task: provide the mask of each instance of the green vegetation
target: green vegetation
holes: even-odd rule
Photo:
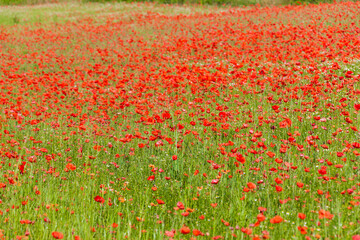
[[[106,15],[117,14],[126,14],[132,11],[134,7],[133,4],[123,2],[109,3],[100,3],[94,2],[85,4],[80,2],[69,2],[67,3],[35,5],[25,7],[23,6],[12,6],[0,7],[0,25],[19,25],[27,24],[31,27],[35,27],[35,25],[40,24],[45,25],[77,21],[90,17],[98,17],[103,16],[106,11]],[[185,5],[170,5],[165,8],[157,4],[151,4],[149,5],[143,5],[141,9],[141,13],[145,13],[148,11],[169,15],[196,13],[209,13],[214,12],[223,11],[227,8],[219,8],[213,5],[208,5],[198,6],[191,8]],[[104,18],[100,18],[100,21],[105,21]]]

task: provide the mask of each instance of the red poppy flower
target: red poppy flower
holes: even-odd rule
[[[177,207],[181,210],[185,209],[185,207],[182,202],[178,202],[177,205]]]
[[[257,188],[256,184],[255,184],[251,182],[250,182],[248,183],[247,184],[248,188],[251,189],[256,189]]]
[[[149,176],[147,179],[148,181],[152,181],[155,180],[155,176],[153,175]]]
[[[250,228],[241,228],[241,231],[246,234],[249,235],[252,233],[252,229]]]
[[[257,215],[257,220],[260,222],[265,221],[266,217],[262,214],[261,213]]]
[[[159,199],[156,200],[159,205],[165,204],[165,202],[163,200]]]
[[[173,237],[175,236],[176,232],[177,231],[174,230],[170,231],[165,231],[165,235],[172,238]]]
[[[96,196],[94,199],[96,202],[103,203],[105,202],[105,199],[104,198],[100,196]]]
[[[199,236],[199,235],[203,236],[204,235],[200,230],[194,229],[193,232],[194,237],[195,236]]]
[[[219,183],[220,180],[218,179],[213,179],[211,182],[211,184],[215,185]]]
[[[180,230],[181,233],[184,234],[189,234],[191,232],[190,228],[184,225]]]
[[[280,216],[276,216],[270,220],[270,223],[274,224],[281,223],[283,220],[284,219]]]
[[[302,234],[307,234],[307,229],[309,229],[305,226],[299,226],[298,229],[301,233]]]
[[[354,107],[356,111],[359,111],[360,109],[360,104],[354,104]]]
[[[267,155],[271,158],[272,158],[276,155],[274,153],[269,151],[268,153],[267,151]]]
[[[276,111],[277,109],[278,111],[279,107],[278,105],[274,105],[273,104],[272,109]]]
[[[277,192],[280,192],[284,189],[282,187],[277,185],[276,187],[275,185],[275,188]]]
[[[307,216],[303,213],[298,213],[298,217],[301,219],[305,219],[306,217]]]
[[[328,211],[324,210],[319,210],[319,219],[321,219],[325,218],[330,220],[335,216]]]
[[[242,154],[238,153],[236,155],[236,160],[243,164],[244,164],[246,160],[245,159]]]
[[[354,235],[352,238],[352,240],[360,240],[360,235]]]
[[[66,168],[72,171],[76,170],[76,166],[74,164],[70,163],[69,162],[66,166]]]
[[[64,237],[62,233],[60,232],[52,232],[52,236],[56,239],[63,239]]]

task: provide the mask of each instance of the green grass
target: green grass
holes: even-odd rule
[[[36,25],[38,24],[45,25],[77,21],[89,17],[101,17],[105,15],[126,15],[134,9],[133,5],[124,2],[112,3],[95,3],[63,2],[65,3],[28,6],[0,6],[0,25],[22,25],[26,24],[30,26]],[[155,4],[144,6],[138,11],[141,13],[145,13],[148,11],[155,11],[162,14],[174,15],[176,14],[207,13],[225,10],[225,8],[219,9],[215,6],[198,6],[195,8],[190,8],[187,6],[169,6],[165,9],[160,5]]]

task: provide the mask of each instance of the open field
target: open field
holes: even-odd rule
[[[208,6],[176,6],[145,3],[89,4],[74,3],[0,8],[0,84],[0,124],[0,239],[270,239],[360,239],[360,141],[358,116],[360,109],[360,3],[341,3],[300,6],[231,8]]]
[[[58,4],[50,4],[10,6],[0,6],[0,25],[22,25],[26,24],[30,27],[40,27],[37,25],[42,25],[57,24],[69,22],[80,21],[87,18],[98,18],[99,23],[105,23],[107,16],[115,15],[114,17],[128,18],[135,14],[145,14],[150,11],[168,16],[184,14],[188,15],[192,13],[201,13],[206,14],[225,11],[229,8],[208,5],[192,7],[185,5],[175,6],[177,5],[165,5],[146,3],[138,3],[130,4],[122,2],[118,3],[88,3],[68,2],[70,3]]]

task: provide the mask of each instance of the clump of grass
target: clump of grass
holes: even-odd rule
[[[18,16],[14,16],[12,19],[14,24],[18,24],[20,21],[19,17]]]

